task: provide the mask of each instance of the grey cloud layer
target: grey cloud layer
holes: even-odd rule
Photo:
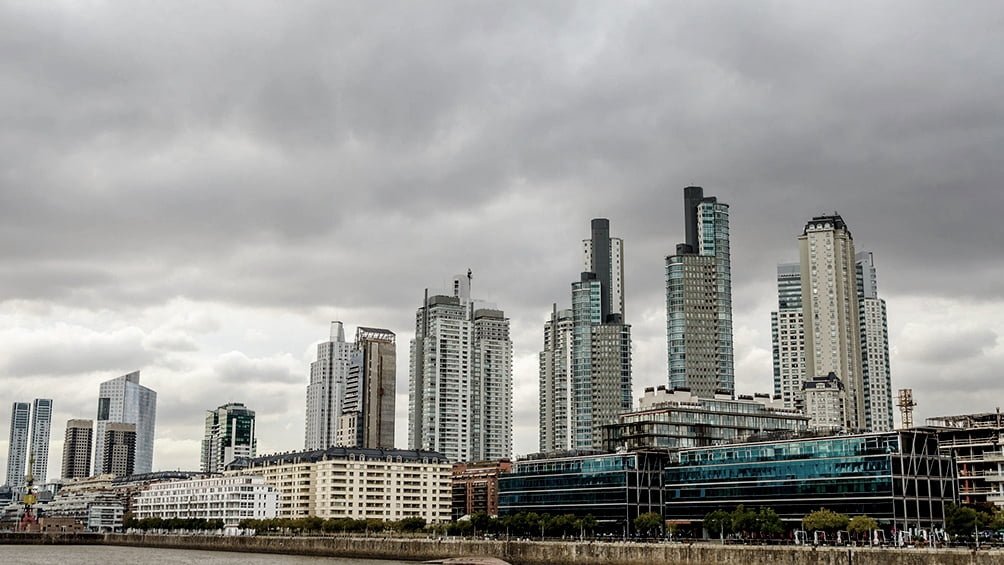
[[[731,204],[736,318],[759,315],[771,298],[774,263],[796,257],[796,237],[809,215],[836,210],[844,215],[860,247],[875,251],[883,295],[1001,301],[1004,192],[999,149],[1004,143],[1000,25],[1004,9],[994,2],[967,2],[966,10],[940,3],[896,2],[852,7],[799,2],[689,4],[531,3],[232,3],[113,4],[28,3],[0,5],[0,273],[0,302],[56,303],[128,314],[178,298],[313,314],[335,308],[374,316],[360,322],[389,326],[406,339],[422,289],[472,267],[478,296],[501,303],[512,317],[522,355],[532,354],[551,302],[567,304],[569,284],[579,272],[578,247],[592,216],[607,216],[627,245],[628,311],[641,338],[649,339],[661,328],[638,320],[662,309],[662,259],[682,236],[680,189],[698,183]],[[91,347],[89,370],[141,364],[148,349],[192,353],[200,336],[168,328],[113,360]],[[260,362],[273,356],[249,351],[237,369],[289,383],[295,375]],[[66,370],[31,365],[44,338],[7,359],[18,373]],[[187,358],[159,356],[182,371]],[[658,355],[635,362],[658,371]]]

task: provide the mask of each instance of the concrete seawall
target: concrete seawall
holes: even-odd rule
[[[496,557],[517,565],[650,565],[654,563],[674,565],[987,565],[1004,563],[1004,550],[928,549],[819,548],[783,546],[723,546],[711,544],[663,544],[487,541],[328,537],[233,537],[100,534],[68,534],[48,535],[0,534],[0,544],[97,544],[186,549],[408,560],[420,561],[462,556],[481,556]]]

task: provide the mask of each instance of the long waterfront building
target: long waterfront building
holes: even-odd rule
[[[720,393],[711,398],[702,398],[684,389],[669,391],[662,384],[657,388],[647,387],[637,410],[619,415],[617,423],[604,427],[604,446],[608,451],[657,449],[671,451],[687,448],[711,446],[745,441],[752,437],[790,436],[806,431],[808,418],[796,409],[784,407],[780,399],[775,400],[766,395],[744,396],[734,399],[729,394]]]
[[[133,513],[135,518],[192,519],[221,520],[227,529],[238,528],[241,521],[248,519],[268,519],[277,517],[277,490],[260,476],[245,476],[230,475],[186,480],[166,481],[152,483],[136,495],[133,502]]]
[[[792,525],[800,524],[803,517],[821,508],[848,515],[866,515],[876,519],[883,530],[942,527],[944,523],[944,505],[955,498],[952,458],[940,453],[934,433],[917,430],[904,431],[736,444],[681,450],[677,462],[670,464],[665,471],[666,504],[664,518],[678,524],[699,525],[709,512],[720,509],[731,510],[740,505],[750,508],[767,507],[774,509],[782,520]]]
[[[442,454],[428,451],[331,447],[327,449],[269,455],[241,461],[241,470],[235,472],[242,475],[259,475],[278,490],[277,516],[281,518],[307,517],[394,520],[418,516],[430,523],[449,521],[451,513],[451,464]]]

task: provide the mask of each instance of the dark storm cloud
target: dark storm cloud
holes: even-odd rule
[[[552,301],[566,307],[590,217],[605,216],[626,244],[628,316],[641,340],[657,345],[663,301],[663,259],[682,237],[681,187],[696,183],[731,205],[735,319],[769,330],[769,319],[755,320],[772,300],[774,264],[797,257],[796,238],[811,215],[837,210],[845,216],[859,248],[875,251],[882,292],[896,316],[897,297],[938,297],[988,303],[1002,300],[1003,191],[1004,106],[999,36],[1004,10],[993,2],[967,2],[966,8],[932,2],[832,5],[798,2],[668,3],[264,3],[6,3],[0,10],[0,303],[53,304],[129,313],[178,299],[314,314],[331,310],[368,312],[406,341],[422,291],[472,267],[477,296],[500,303],[512,318],[518,356],[532,356]],[[199,341],[184,332],[147,337],[146,347],[190,352]],[[662,351],[640,360],[635,364],[657,374]],[[161,361],[185,368],[185,361],[159,353]],[[111,371],[114,359],[91,364]],[[516,375],[529,386],[534,375]]]

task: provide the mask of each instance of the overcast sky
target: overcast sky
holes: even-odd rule
[[[1004,226],[1004,62],[1004,6],[997,2],[909,2],[896,2],[404,2],[5,2],[0,5],[0,318],[0,456],[6,456],[10,402],[54,398],[49,478],[58,476],[66,419],[95,417],[98,382],[136,370],[159,395],[154,468],[197,469],[204,411],[235,400],[258,412],[259,453],[302,448],[305,392],[314,345],[327,337],[329,322],[390,328],[398,337],[397,445],[406,448],[408,347],[424,287],[436,291],[454,274],[473,269],[474,296],[499,304],[511,319],[515,361],[515,453],[537,449],[537,355],[552,301],[567,308],[591,217],[609,217],[612,235],[625,239],[627,321],[633,325],[634,390],[666,383],[664,259],[683,238],[682,188],[695,183],[731,205],[737,391],[771,392],[770,310],[776,303],[775,264],[797,258],[797,236],[811,215],[839,211],[850,227],[858,250],[874,251],[881,295],[888,303],[893,389],[913,387],[918,418],[992,410],[1004,401]]]

